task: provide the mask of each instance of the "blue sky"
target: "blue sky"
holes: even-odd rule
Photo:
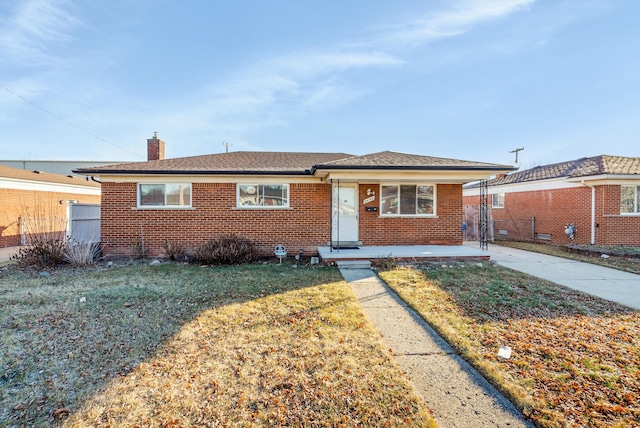
[[[524,146],[519,158],[522,168],[602,154],[640,157],[640,1],[630,0],[572,0],[384,1],[218,1],[112,0],[106,1],[0,0],[0,159],[135,161],[146,160],[146,141],[156,130],[166,143],[166,157],[181,157],[222,152],[226,141],[232,150],[346,152],[360,155],[384,150],[499,163],[514,163],[510,150]]]

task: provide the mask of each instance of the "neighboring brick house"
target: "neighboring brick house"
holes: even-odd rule
[[[640,246],[640,158],[602,155],[537,167],[497,177],[488,181],[489,205],[494,226],[494,236],[522,240],[530,240],[560,244],[576,243],[581,244]],[[464,188],[464,205],[469,206],[479,205],[479,186],[473,185]],[[575,227],[573,238],[565,230],[569,224]]]
[[[16,246],[21,244],[21,240],[28,238],[28,233],[45,232],[64,232],[67,219],[67,205],[69,201],[77,201],[83,203],[100,203],[100,184],[80,177],[75,177],[37,171],[30,171],[3,166],[0,166],[0,247]]]
[[[148,143],[149,161],[145,162],[81,169],[74,172],[100,177],[102,184],[102,242],[105,253],[115,255],[132,254],[143,242],[146,255],[161,255],[165,243],[179,243],[193,250],[211,238],[233,233],[253,240],[264,254],[272,254],[279,243],[308,255],[318,254],[317,247],[326,245],[343,246],[412,245],[425,244],[462,245],[462,184],[512,170],[511,166],[386,152],[360,156],[337,153],[236,152],[164,160],[164,143],[155,136]]]

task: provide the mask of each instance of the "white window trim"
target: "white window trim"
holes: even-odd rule
[[[378,191],[380,196],[379,197],[379,207],[380,217],[399,218],[437,218],[437,185],[434,183],[422,183],[424,182],[416,183],[380,183]],[[433,187],[433,213],[429,214],[394,214],[384,213],[382,208],[382,186],[398,186],[398,192],[400,192],[399,186],[404,185],[409,185],[418,187],[419,186],[429,186]]]
[[[187,183],[181,182],[177,183],[171,182],[158,182],[150,183],[144,182],[140,182],[136,184],[137,196],[137,205],[135,209],[146,210],[179,210],[192,209],[193,199],[193,187],[192,183]],[[164,205],[141,205],[141,185],[190,185],[190,195],[189,199],[190,203],[189,205],[166,205],[166,186],[164,195],[165,201]]]
[[[262,182],[250,182],[246,183],[236,183],[236,204],[235,209],[262,210],[283,210],[290,209],[291,196],[290,187],[289,183],[280,183]],[[242,205],[240,202],[240,187],[243,186],[269,186],[269,185],[273,186],[277,185],[285,187],[287,192],[287,205]]]
[[[636,185],[633,184],[629,185],[621,185],[620,188],[621,198],[622,196],[622,187],[631,187],[635,189],[634,192],[634,200],[635,212],[620,212],[620,216],[640,216],[640,205],[638,202],[638,194],[640,191],[640,185]]]
[[[491,194],[491,207],[497,209],[504,209],[505,207],[504,203],[505,205],[506,193],[504,192],[499,192],[497,193]],[[494,195],[502,195],[502,205],[494,205]]]

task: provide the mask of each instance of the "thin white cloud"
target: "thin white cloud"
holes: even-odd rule
[[[70,12],[68,2],[61,0],[31,0],[17,3],[15,8],[3,19],[0,25],[0,49],[4,61],[17,61],[22,66],[38,65],[45,61],[49,61],[53,58],[48,48],[52,45],[67,43],[72,40],[71,30],[81,25],[80,20]]]
[[[490,20],[502,18],[529,6],[536,0],[467,0],[460,2],[451,9],[443,11],[426,14],[420,18],[392,26],[386,28],[382,35],[364,43],[375,46],[384,46],[391,49],[406,49],[437,40],[466,33],[475,26]]]
[[[324,52],[314,51],[274,58],[250,66],[234,73],[234,77],[207,88],[191,110],[191,121],[204,123],[234,116],[246,115],[252,126],[261,125],[283,125],[288,121],[278,116],[284,111],[291,115],[301,108],[320,108],[324,105],[339,105],[356,97],[361,92],[355,86],[340,82],[340,77],[349,70],[376,67],[385,67],[401,65],[402,61],[390,55],[379,52]]]
[[[475,26],[490,20],[504,17],[531,4],[534,0],[486,0],[482,1],[465,1],[452,8],[377,31],[378,35],[367,42],[347,44],[337,47],[309,50],[267,59],[235,71],[232,77],[210,86],[183,110],[189,113],[175,115],[162,119],[162,123],[187,124],[190,130],[208,134],[214,133],[219,139],[241,141],[246,133],[262,128],[289,126],[296,116],[312,110],[331,108],[348,103],[371,90],[354,77],[353,72],[375,69],[386,69],[405,65],[402,55],[406,50],[427,42],[461,34],[471,30]]]

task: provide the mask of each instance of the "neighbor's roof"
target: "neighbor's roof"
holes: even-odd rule
[[[347,158],[325,163],[321,165],[317,165],[316,169],[422,169],[430,170],[445,169],[449,170],[453,169],[476,170],[511,170],[516,169],[509,165],[503,165],[479,162],[436,157],[401,153],[389,151],[375,153],[359,156],[354,156]]]
[[[262,152],[235,152],[125,164],[79,169],[73,172],[84,174],[247,174],[313,174],[314,169],[422,169],[435,170],[439,169],[456,170],[513,170],[512,166],[485,163],[407,154],[386,151],[367,155],[357,156],[341,153]]]
[[[605,175],[636,175],[640,174],[640,158],[634,157],[626,157],[603,155],[585,158],[564,162],[536,167],[506,175],[502,177],[498,177],[489,181],[489,185],[500,185],[534,181],[558,178],[572,178]]]
[[[7,179],[31,181],[82,186],[94,188],[100,188],[100,184],[92,181],[89,181],[82,177],[37,171],[19,169],[0,165],[0,180]]]

